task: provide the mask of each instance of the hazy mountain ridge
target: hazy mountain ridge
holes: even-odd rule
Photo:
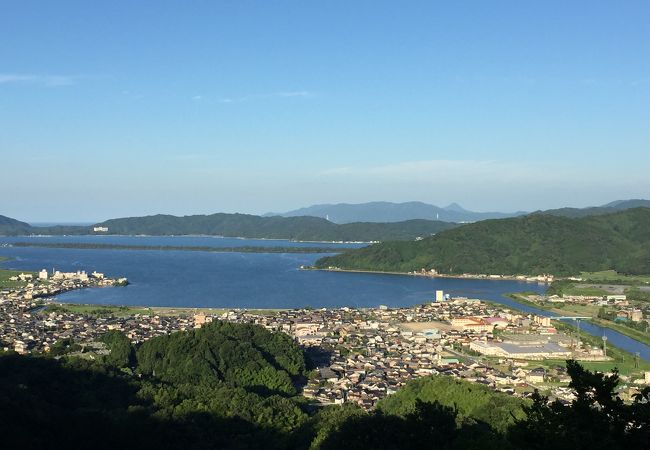
[[[448,222],[472,222],[481,220],[513,217],[526,214],[526,212],[505,213],[497,212],[475,212],[467,210],[456,203],[452,203],[446,207],[441,207],[421,202],[412,202],[396,203],[380,201],[357,204],[350,204],[346,203],[314,205],[283,213],[269,213],[264,216],[280,216],[284,217],[311,216],[325,218],[335,223],[368,222],[396,222],[414,219],[437,220]]]
[[[398,203],[380,201],[356,204],[341,203],[337,204],[318,204],[283,213],[266,213],[265,217],[279,216],[286,217],[308,216],[326,218],[330,221],[336,223],[365,222],[379,222],[383,223],[409,220],[414,219],[437,220],[457,223],[474,222],[485,220],[518,217],[529,214],[547,214],[568,217],[581,217],[613,213],[619,211],[639,207],[650,207],[650,200],[638,199],[618,200],[603,205],[582,208],[568,207],[546,210],[540,210],[532,213],[521,211],[511,213],[495,212],[476,212],[465,209],[457,203],[452,203],[444,208],[418,201]]]

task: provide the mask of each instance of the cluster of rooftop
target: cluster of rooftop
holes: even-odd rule
[[[548,379],[552,397],[570,400],[571,391],[560,384],[569,380],[559,366],[550,371],[530,361],[549,358],[607,360],[601,349],[583,345],[572,337],[557,332],[549,318],[520,313],[494,304],[466,298],[450,298],[441,292],[435,294],[438,301],[407,308],[334,308],[284,310],[269,314],[237,309],[222,312],[185,311],[169,315],[157,314],[152,310],[148,314],[104,315],[72,312],[55,308],[40,309],[32,294],[40,289],[60,290],[93,285],[107,285],[117,281],[95,275],[85,278],[79,273],[74,276],[51,277],[37,286],[6,289],[0,293],[0,340],[4,348],[22,353],[47,352],[60,339],[69,339],[90,349],[100,335],[110,330],[120,330],[135,344],[157,336],[199,327],[214,320],[258,324],[272,331],[287,333],[306,349],[317,367],[303,391],[304,395],[321,404],[354,402],[369,410],[382,398],[394,392],[412,379],[433,374],[444,374],[473,381],[513,395],[526,396]],[[80,356],[94,357],[92,350]],[[641,382],[650,382],[647,375]]]

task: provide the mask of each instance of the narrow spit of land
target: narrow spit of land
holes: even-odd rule
[[[15,247],[32,247],[53,248],[72,249],[95,250],[144,250],[167,251],[195,251],[225,253],[298,253],[306,254],[315,253],[339,253],[350,250],[343,248],[321,247],[278,247],[252,246],[230,247],[192,246],[165,246],[143,245],[108,244],[86,243],[46,243],[19,242],[12,244]]]
[[[345,273],[377,274],[386,275],[414,276],[428,278],[468,279],[474,279],[490,281],[521,281],[539,283],[550,283],[549,281],[522,279],[514,275],[499,275],[495,278],[485,274],[453,274],[437,273],[433,274],[429,272],[411,271],[412,272],[394,271],[375,270],[365,269],[344,269],[336,267],[324,268],[313,266],[307,266],[300,268],[303,270],[309,270],[326,272]],[[336,252],[329,251],[332,253],[342,253],[341,250],[345,251],[358,250],[356,249],[337,249]]]

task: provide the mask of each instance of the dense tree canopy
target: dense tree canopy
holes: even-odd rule
[[[175,383],[198,383],[215,380],[223,381],[235,386],[242,387],[262,392],[266,391],[287,394],[295,394],[293,378],[305,375],[305,360],[301,350],[287,335],[279,333],[271,333],[259,326],[246,324],[234,324],[226,322],[215,322],[198,329],[181,333],[175,333],[146,341],[137,351],[137,371],[142,374],[154,376],[162,380]]]
[[[109,331],[99,338],[99,341],[105,344],[110,353],[105,357],[105,361],[108,365],[120,368],[124,368],[131,367],[135,361],[135,356],[133,347],[129,339],[122,333],[118,331]]]
[[[107,227],[111,234],[135,235],[213,235],[231,237],[286,239],[313,241],[368,241],[414,239],[420,236],[426,236],[458,226],[457,224],[433,220],[416,219],[389,223],[361,222],[337,224],[323,218],[303,216],[299,217],[263,217],[254,215],[217,213],[219,214],[184,216],[160,215],[111,219],[95,226]],[[27,235],[31,234],[76,235],[95,234],[92,226],[66,226],[36,227],[0,215],[0,235]]]
[[[129,341],[118,333],[105,334],[102,339],[115,355],[90,361],[77,357],[0,355],[0,431],[3,448],[130,449],[296,449],[300,450],[357,449],[547,449],[622,449],[643,448],[650,438],[650,387],[642,391],[633,403],[625,403],[617,397],[618,376],[591,373],[572,360],[566,364],[577,399],[567,406],[535,394],[533,401],[526,401],[493,391],[484,386],[444,376],[431,376],[412,381],[397,393],[382,400],[374,411],[367,412],[352,404],[313,409],[284,382],[296,382],[305,372],[305,362],[299,348],[285,335],[270,333],[259,326],[215,323],[203,328],[151,339],[134,352]]]
[[[628,274],[650,274],[650,208],[636,208],[613,214],[580,218],[570,218],[539,214],[509,219],[487,220],[440,232],[436,235],[419,241],[385,242],[335,256],[322,258],[317,263],[318,267],[336,266],[345,269],[354,269],[396,271],[417,271],[421,269],[434,269],[441,273],[454,274],[470,273],[477,274],[551,274],[563,276],[611,269]]]
[[[526,418],[518,422],[509,432],[509,440],[520,448],[537,449],[627,449],[646,448],[650,440],[650,388],[646,387],[635,397],[633,404],[625,404],[614,392],[620,380],[616,371],[611,375],[590,372],[574,361],[567,361],[567,370],[572,380],[569,386],[574,389],[576,397],[569,406],[557,401],[549,403],[547,398],[537,393],[533,398],[533,403],[525,408]]]

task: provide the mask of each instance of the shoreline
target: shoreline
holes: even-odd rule
[[[301,267],[301,270],[306,270],[330,272],[351,273],[381,274],[386,275],[396,275],[420,277],[433,279],[437,278],[460,279],[480,280],[491,281],[516,281],[526,283],[532,283],[550,285],[551,281],[545,281],[521,279],[514,276],[501,275],[497,277],[488,275],[476,275],[468,274],[458,275],[442,274],[438,273],[436,274],[413,272],[385,271],[376,270],[358,269],[321,268],[315,267]]]
[[[152,251],[191,251],[221,253],[285,253],[308,254],[322,254],[341,253],[351,250],[346,248],[318,247],[287,247],[267,246],[216,247],[204,246],[139,245],[119,244],[85,243],[57,243],[17,242],[9,245],[16,248],[40,248],[63,249],[94,250],[129,250]]]
[[[86,237],[91,236],[114,237],[200,237],[220,239],[254,240],[271,241],[280,241],[302,243],[344,244],[374,244],[382,241],[341,241],[319,240],[299,240],[288,238],[274,238],[254,237],[232,236],[201,234],[180,234],[160,235],[138,234],[31,234],[29,235],[0,235],[0,237],[9,237],[18,238],[23,237],[27,238],[42,237]]]

